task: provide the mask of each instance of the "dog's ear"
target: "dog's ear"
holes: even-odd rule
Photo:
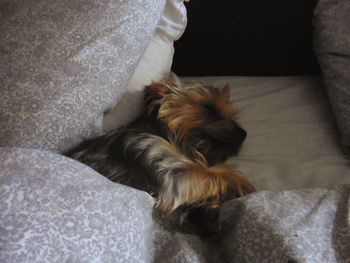
[[[167,83],[154,82],[149,85],[145,87],[145,96],[149,97],[150,98],[161,98],[168,94],[172,93],[170,85],[166,84]]]
[[[171,93],[172,93],[171,86],[170,86],[165,83],[153,82],[153,83],[145,87],[144,94],[144,102],[147,112],[150,113],[155,110],[159,109],[160,104],[163,97]]]

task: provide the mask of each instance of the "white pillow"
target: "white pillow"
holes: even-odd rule
[[[138,116],[141,112],[143,105],[143,90],[144,86],[149,84],[153,81],[158,81],[168,78],[171,68],[173,58],[174,50],[173,42],[179,39],[184,32],[187,22],[187,15],[183,0],[167,0],[165,8],[161,17],[156,31],[151,41],[139,63],[131,79],[130,80],[127,88],[118,104],[104,116],[103,125],[104,131],[109,131],[127,124]]]

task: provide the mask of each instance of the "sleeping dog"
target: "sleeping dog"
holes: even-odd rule
[[[227,158],[237,153],[246,136],[246,132],[234,121],[235,113],[231,106],[228,86],[222,90],[199,83],[185,87],[181,87],[171,82],[154,83],[146,87],[144,93],[144,111],[141,116],[126,126],[99,137],[87,140],[67,152],[67,156],[86,164],[113,181],[149,192],[156,200],[156,207],[167,214],[172,212],[180,207],[186,207],[189,213],[200,210],[203,217],[207,213],[217,212],[220,205],[225,200],[250,193],[255,190],[251,183],[243,177],[241,173],[223,163]]]

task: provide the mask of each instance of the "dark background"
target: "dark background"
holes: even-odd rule
[[[181,39],[175,43],[175,53],[173,65],[173,71],[181,76],[230,75],[261,75],[265,76],[319,74],[319,67],[312,49],[312,16],[317,0],[192,0],[186,4],[188,14],[188,24],[185,32]]]

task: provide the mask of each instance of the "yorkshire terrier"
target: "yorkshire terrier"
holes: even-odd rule
[[[229,157],[237,154],[246,136],[246,132],[234,121],[235,113],[231,106],[228,86],[221,90],[216,88],[199,83],[185,87],[169,82],[163,83],[154,83],[144,88],[144,112],[135,120],[128,125],[99,137],[87,140],[67,152],[67,156],[86,164],[113,181],[146,191],[156,197],[156,207],[168,214],[181,207],[198,216],[198,210],[205,218],[207,213],[217,212],[220,205],[223,201],[255,191],[251,183],[230,166],[222,163]],[[209,222],[203,225],[208,227]]]

